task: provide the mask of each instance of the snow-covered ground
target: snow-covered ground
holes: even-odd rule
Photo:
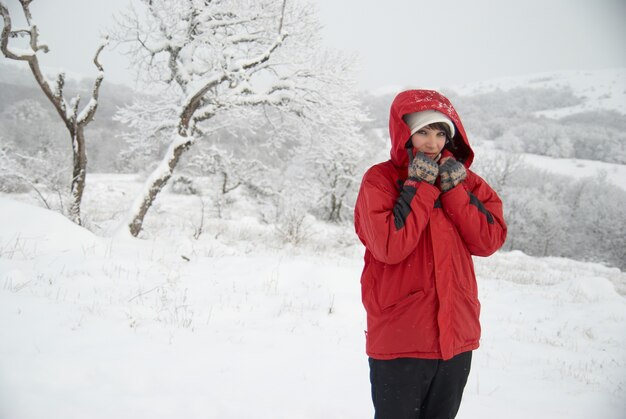
[[[312,236],[299,247],[282,248],[270,245],[276,238],[274,229],[233,212],[226,220],[207,219],[204,234],[196,241],[191,236],[199,218],[199,198],[164,193],[146,222],[150,230],[142,241],[124,236],[104,237],[113,227],[130,195],[140,187],[134,178],[117,175],[90,175],[84,211],[93,230],[103,232],[101,237],[74,225],[60,215],[5,196],[0,197],[0,418],[20,419],[41,418],[366,418],[372,415],[364,340],[365,314],[360,302],[359,280],[363,254],[349,226],[338,230],[312,221]],[[557,258],[533,258],[516,251],[476,260],[482,306],[483,340],[476,353],[459,418],[624,418],[626,402],[626,299],[615,290],[626,292],[626,274],[607,267]]]
[[[538,168],[562,175],[577,179],[585,177],[604,177],[614,185],[626,190],[626,165],[614,164],[591,160],[575,159],[557,159],[552,157],[530,154],[523,154],[524,161]]]
[[[141,240],[115,234],[131,199],[141,190],[141,175],[89,175],[82,213],[90,231],[77,227],[59,214],[30,205],[35,197],[0,195],[0,419],[71,418],[372,418],[367,361],[364,351],[365,314],[360,301],[359,281],[363,252],[350,226],[329,226],[307,217],[305,241],[296,247],[283,245],[276,229],[243,200],[222,203],[227,210],[220,219],[211,198],[161,193],[145,221],[146,232]],[[626,404],[626,273],[602,266],[559,258],[533,258],[516,251],[475,259],[482,305],[483,339],[476,352],[459,419],[508,418],[625,418]],[[590,73],[580,72],[547,74],[487,82],[453,89],[464,95],[516,87],[569,87],[586,101],[578,107],[558,109],[545,114],[553,118],[588,109],[612,109],[626,114],[626,69]],[[626,190],[626,166],[600,162],[525,155],[526,163],[574,178],[601,175]],[[490,141],[475,143],[478,157],[498,152]],[[204,233],[196,240],[191,237],[201,225]],[[378,160],[388,158],[386,148]]]
[[[527,153],[522,153],[518,155],[522,162],[539,169],[552,173],[565,176],[577,180],[584,178],[606,178],[607,181],[620,188],[626,191],[626,165],[605,162],[594,160],[590,160],[570,158],[559,158]],[[503,152],[497,149],[494,141],[483,140],[472,146],[477,156],[474,161],[492,158],[497,155]]]
[[[567,71],[540,73],[531,74],[526,76],[520,76],[496,79],[459,86],[452,86],[452,90],[462,95],[471,95],[493,91],[499,89],[505,91],[520,87],[531,88],[571,88],[573,94],[585,100],[579,105],[560,108],[539,113],[547,117],[558,118],[581,112],[600,109],[614,110],[626,115],[626,69],[622,68],[611,69],[588,71]]]

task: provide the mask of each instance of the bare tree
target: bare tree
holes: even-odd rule
[[[315,52],[319,26],[313,18],[313,8],[294,2],[287,4],[286,0],[263,0],[255,2],[240,0],[206,1],[140,0],[140,11],[133,9],[118,18],[117,41],[128,48],[127,52],[137,71],[138,79],[150,87],[150,91],[158,93],[158,97],[149,102],[137,103],[123,110],[118,119],[141,129],[136,131],[146,138],[169,135],[169,147],[160,164],[147,180],[144,191],[134,204],[128,220],[129,231],[136,236],[141,230],[144,218],[155,198],[169,180],[181,157],[199,137],[208,137],[214,128],[206,123],[228,114],[239,113],[241,122],[242,110],[264,106],[276,108],[304,116],[308,107],[316,106],[323,101],[323,84],[310,68],[311,57]]]
[[[86,179],[87,158],[86,154],[84,129],[93,119],[97,109],[100,86],[104,78],[104,71],[102,65],[98,62],[99,55],[107,43],[106,39],[97,49],[93,61],[99,71],[94,84],[91,97],[85,108],[79,109],[81,97],[77,95],[68,101],[64,96],[65,73],[60,73],[57,77],[54,90],[51,86],[41,69],[37,55],[40,51],[44,53],[50,52],[48,46],[39,43],[39,33],[30,11],[31,0],[19,0],[26,19],[27,28],[19,29],[13,29],[11,16],[7,7],[0,1],[0,14],[3,18],[4,25],[0,38],[0,48],[4,56],[9,59],[27,62],[38,84],[61,118],[70,135],[73,153],[73,169],[70,193],[70,202],[68,210],[70,219],[77,224],[81,225],[81,205]],[[9,39],[18,39],[21,38],[27,40],[28,44],[27,48],[19,48],[15,46],[9,46]]]
[[[356,98],[353,75],[350,70],[352,62],[348,60],[342,61],[339,56],[328,54],[320,62],[320,67],[333,69],[333,78],[327,82],[326,94],[327,103],[317,108],[315,118],[317,122],[311,135],[310,145],[303,150],[307,158],[307,163],[311,168],[309,182],[313,183],[312,189],[318,193],[318,208],[321,209],[323,218],[332,222],[339,222],[346,218],[345,213],[351,209],[358,187],[364,161],[368,152],[362,127],[367,119],[363,107]]]
[[[524,157],[522,154],[509,152],[495,152],[487,155],[483,155],[480,159],[476,160],[472,169],[485,178],[494,189],[499,192],[508,186],[511,178],[524,167]]]

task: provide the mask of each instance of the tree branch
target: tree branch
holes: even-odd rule
[[[180,118],[181,122],[179,125],[179,134],[182,135],[189,128],[189,124],[192,118],[194,113],[199,106],[202,98],[210,89],[222,83],[230,78],[229,73],[224,72],[217,74],[213,77],[191,97],[186,101]],[[244,70],[249,69],[268,61],[272,54],[282,43],[287,36],[287,34],[279,34],[279,36],[275,42],[262,54],[254,58],[239,64],[237,67]]]
[[[104,70],[99,61],[99,56],[102,51],[108,44],[109,40],[107,35],[98,48],[93,60],[95,66],[98,68],[99,72],[94,84],[92,92],[92,98],[89,103],[77,118],[77,124],[81,126],[87,125],[93,118],[97,110],[98,104],[99,92],[104,76]]]
[[[8,46],[8,39],[12,34],[19,33],[27,34],[32,36],[31,32],[27,30],[20,30],[12,33],[12,21],[7,7],[0,1],[0,14],[3,18],[4,24],[0,40],[0,49],[7,58],[15,60],[27,61],[35,56],[35,50],[29,50],[31,51],[24,50],[21,54],[10,50]]]
[[[278,33],[281,34],[282,32],[283,25],[285,12],[286,4],[286,0],[283,0],[283,3],[281,13],[278,30]]]
[[[282,43],[287,36],[287,33],[280,33],[277,39],[274,44],[270,46],[266,52],[260,55],[255,58],[239,63],[239,68],[246,70],[257,66],[269,60],[272,54]]]

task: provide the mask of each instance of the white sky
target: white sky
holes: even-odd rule
[[[361,59],[362,67],[357,76],[361,88],[374,89],[390,85],[403,85],[441,87],[501,77],[556,70],[591,70],[626,66],[626,0],[401,0],[317,0],[317,5],[324,28],[322,35],[327,46],[357,53]],[[44,65],[63,68],[69,73],[95,74],[92,60],[100,34],[111,22],[112,13],[125,7],[130,0],[34,0],[31,7],[34,19],[40,27],[41,38],[49,44],[51,51],[42,61]],[[102,56],[107,81],[130,82],[132,77],[124,58],[108,50]],[[20,12],[17,0],[0,0],[8,6],[14,15]],[[22,20],[18,19],[14,19],[14,26]]]

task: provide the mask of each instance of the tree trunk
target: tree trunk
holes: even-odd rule
[[[335,193],[331,193],[330,211],[328,219],[328,221],[335,222],[339,222],[341,219],[341,211],[342,203],[341,199],[338,199]]]
[[[71,185],[71,190],[69,208],[69,218],[78,225],[82,225],[81,214],[81,208],[83,193],[85,188],[87,160],[83,127],[77,127],[75,132],[72,136],[73,158],[73,175]]]
[[[128,225],[131,234],[136,237],[142,229],[144,219],[147,213],[156,197],[166,184],[171,177],[175,168],[184,152],[193,144],[193,137],[184,137],[180,136],[177,140],[172,142],[159,166],[153,172],[146,183],[144,192],[136,202],[132,210],[132,219]]]

